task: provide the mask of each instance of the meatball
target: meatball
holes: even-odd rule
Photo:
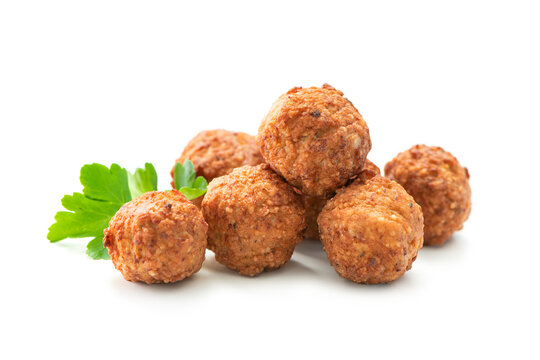
[[[182,153],[175,163],[179,162],[183,164],[186,159],[191,160],[198,176],[202,176],[209,182],[215,178],[221,176],[228,174],[235,168],[245,165],[256,165],[265,162],[261,155],[254,136],[241,132],[234,132],[226,130],[207,130],[199,133],[187,144]],[[170,173],[173,179],[171,184],[174,188],[174,166]]]
[[[421,208],[414,200],[398,183],[380,176],[370,171],[364,171],[354,182],[345,188],[339,189],[335,197],[328,201],[318,218],[318,223],[322,244],[332,265],[340,276],[358,283],[374,284],[390,282],[400,277],[409,269],[423,243],[423,220]]]
[[[302,195],[302,201],[305,211],[306,225],[306,229],[304,234],[304,238],[318,240],[319,238],[319,232],[317,223],[317,219],[321,211],[326,204],[329,198],[322,196],[316,196]]]
[[[307,227],[303,238],[319,240],[319,232],[317,223],[317,219],[322,209],[325,205],[328,200],[332,196],[316,196],[302,195],[302,201],[305,209],[306,217],[306,223]],[[375,164],[368,159],[366,159],[364,166],[364,170],[369,170],[375,172],[376,174],[380,174],[380,170]]]
[[[377,174],[379,175],[381,174],[380,171],[379,167],[372,162],[368,159],[366,159],[363,169],[363,170],[367,170],[372,171]]]
[[[262,155],[268,164],[290,184],[300,189],[303,194],[314,196],[322,196],[331,194],[362,170],[367,155],[371,148],[369,130],[361,115],[349,100],[343,97],[343,93],[326,84],[321,88],[294,88],[278,98],[260,125],[257,139]]]
[[[199,271],[205,258],[206,240],[208,226],[199,210],[178,191],[174,190],[166,192],[155,191],[146,193],[123,205],[111,220],[105,232],[103,244],[107,249],[114,265],[122,274],[126,280],[149,283],[167,283],[179,281]]]
[[[464,223],[469,216],[471,209],[471,190],[469,184],[469,174],[467,169],[461,166],[458,161],[453,155],[439,147],[432,147],[424,145],[417,145],[399,154],[385,166],[385,175],[401,184],[422,208],[424,219],[424,241],[426,245],[441,245],[456,231],[462,229]]]
[[[203,214],[209,225],[208,240],[208,248],[214,252],[217,261],[244,275],[253,276],[263,271],[279,268],[289,260],[295,247],[302,239],[302,235],[305,228],[304,211],[299,195],[266,164],[255,166],[245,166],[235,169],[228,175],[217,178],[210,183],[202,204]]]

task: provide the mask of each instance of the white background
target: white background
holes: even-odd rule
[[[540,11],[534,1],[462,1],[284,2],[108,1],[3,1],[0,6],[1,235],[1,359],[154,358],[278,358],[391,358],[396,359],[539,358],[539,190]],[[470,170],[474,209],[466,226],[443,247],[422,249],[411,271],[392,285],[360,286],[337,277],[318,243],[305,242],[298,246],[292,261],[278,271],[251,278],[241,277],[216,262],[210,251],[200,273],[178,284],[150,286],[126,282],[108,261],[93,261],[84,254],[86,240],[72,240],[50,245],[45,236],[64,194],[80,191],[79,170],[84,163],[118,163],[132,170],[150,160],[158,169],[160,189],[169,189],[169,171],[187,141],[202,129],[223,128],[254,133],[273,100],[293,86],[319,86],[326,82],[342,90],[362,113],[370,128],[374,148],[368,157],[381,167],[396,154],[418,143],[442,146],[453,153]]]

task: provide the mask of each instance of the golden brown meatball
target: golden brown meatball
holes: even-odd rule
[[[367,125],[360,114],[350,101],[343,97],[343,93],[326,84],[321,88],[294,88],[278,98],[260,126],[257,139],[262,154],[267,163],[290,183],[307,195],[322,196],[330,194],[343,185],[362,170],[367,155],[371,148],[371,142]]]
[[[372,284],[390,282],[400,277],[409,269],[423,243],[423,221],[421,208],[407,192],[397,183],[366,170],[350,185],[337,191],[337,195],[327,203],[318,218],[319,229],[322,243],[332,265],[339,275],[355,282]]]
[[[414,198],[422,208],[424,219],[424,244],[429,245],[441,245],[456,231],[462,229],[464,223],[467,219],[471,210],[471,190],[469,184],[469,175],[468,170],[460,165],[455,157],[441,148],[422,145],[417,145],[399,154],[385,166],[385,175],[401,184]]]
[[[208,130],[198,133],[186,146],[181,155],[176,161],[183,164],[186,159],[192,160],[194,168],[198,176],[202,176],[209,182],[215,178],[221,176],[228,174],[235,168],[245,165],[256,165],[265,162],[261,155],[254,136],[241,132],[235,132],[224,130]],[[173,178],[171,184],[174,188],[174,166],[170,173]]]
[[[306,223],[306,229],[304,234],[304,238],[318,240],[319,238],[319,232],[317,223],[317,219],[321,211],[327,202],[329,198],[322,196],[315,196],[303,195],[301,196],[305,211]]]
[[[303,238],[309,239],[313,239],[317,240],[320,239],[317,221],[318,216],[328,200],[332,196],[316,196],[302,195],[302,201],[305,209],[306,217],[306,223],[307,227]],[[375,172],[376,174],[380,174],[379,168],[372,162],[367,158],[364,165],[364,170],[369,170]]]
[[[300,198],[266,163],[256,166],[245,166],[235,169],[228,175],[217,178],[210,183],[202,204],[203,214],[209,225],[208,248],[214,252],[218,262],[244,275],[253,276],[263,271],[279,268],[289,260],[295,247],[301,240],[305,228],[304,213]]]
[[[207,230],[208,226],[199,210],[178,191],[173,190],[166,192],[155,191],[146,193],[123,205],[111,220],[105,234],[103,244],[107,249],[114,265],[122,274],[126,280],[149,283],[166,283],[179,281],[199,271],[204,260],[205,256]]]
[[[368,159],[366,159],[363,169],[363,170],[367,170],[372,171],[377,174],[380,175],[380,169],[372,162]]]

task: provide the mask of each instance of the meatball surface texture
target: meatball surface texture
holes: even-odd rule
[[[464,223],[469,216],[471,209],[471,189],[469,183],[469,174],[467,169],[461,166],[455,157],[441,148],[423,145],[417,145],[399,154],[385,166],[385,176],[401,184],[422,208],[424,219],[424,244],[429,245],[440,245],[447,241],[455,231],[462,229]]]
[[[150,283],[167,283],[179,281],[199,271],[205,258],[206,240],[208,227],[200,211],[178,191],[174,190],[166,192],[155,191],[146,193],[123,205],[111,220],[105,232],[103,243],[108,250],[109,254],[116,269],[120,271],[126,280]]]
[[[368,284],[385,283],[398,279],[410,268],[423,242],[423,221],[421,208],[407,192],[397,183],[366,170],[350,185],[337,191],[337,195],[326,204],[318,218],[319,229],[322,243],[332,265],[340,276],[355,282]]]
[[[235,169],[228,175],[217,178],[210,183],[202,204],[203,214],[209,225],[208,248],[214,252],[217,261],[244,275],[253,276],[263,271],[279,268],[289,260],[295,247],[302,239],[302,235],[305,228],[304,211],[300,198],[287,183],[266,164],[255,166],[245,166]]]
[[[368,159],[366,159],[363,169],[364,170],[368,170],[373,172],[379,175],[381,174],[379,167],[372,162]]]
[[[181,155],[176,161],[183,164],[187,158],[193,162],[197,176],[202,176],[209,182],[215,178],[221,176],[228,174],[235,168],[245,165],[257,165],[264,162],[254,136],[241,132],[234,132],[220,129],[203,131],[196,135],[185,147]],[[172,185],[174,188],[174,166],[170,173],[173,178]]]
[[[367,155],[371,148],[371,141],[368,128],[362,116],[349,100],[343,97],[343,93],[326,84],[321,88],[293,88],[277,99],[260,125],[257,140],[263,157],[272,168],[286,179],[288,183],[297,188],[305,195],[324,196],[332,193],[361,171]]]
[[[306,224],[307,228],[304,234],[304,238],[309,239],[319,240],[320,239],[317,221],[319,215],[326,203],[332,196],[316,196],[302,195],[302,201],[305,209],[306,217]],[[369,170],[375,172],[376,174],[380,174],[379,168],[372,162],[367,158],[364,165],[364,170]]]

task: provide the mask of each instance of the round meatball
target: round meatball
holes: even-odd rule
[[[286,179],[288,183],[300,189],[303,194],[314,196],[324,196],[332,193],[361,171],[367,155],[371,148],[371,142],[368,127],[360,114],[350,101],[343,97],[343,93],[326,84],[321,88],[294,88],[278,98],[260,125],[257,139],[263,157],[272,168]]]
[[[439,147],[432,147],[424,145],[417,145],[399,154],[385,166],[385,175],[401,184],[414,198],[422,208],[424,219],[424,244],[429,245],[441,245],[456,231],[462,229],[464,223],[469,216],[471,209],[471,190],[469,184],[469,174],[467,169],[461,166],[458,161],[453,155]]]
[[[200,211],[178,191],[174,190],[166,192],[155,191],[146,193],[123,205],[111,220],[105,232],[103,244],[107,248],[115,268],[120,271],[126,280],[149,283],[167,283],[179,281],[199,271],[205,258],[206,240],[208,227]]]
[[[228,175],[217,178],[210,183],[202,204],[203,214],[209,225],[208,248],[214,252],[217,261],[244,275],[253,276],[263,271],[279,268],[289,260],[295,247],[302,239],[302,235],[305,228],[304,212],[299,195],[285,182],[266,164],[255,166],[245,166],[235,169]]]
[[[407,192],[398,183],[380,176],[370,171],[364,171],[352,184],[339,190],[336,195],[326,204],[318,218],[318,223],[322,243],[332,265],[340,276],[358,283],[374,284],[390,282],[400,277],[409,269],[423,243],[423,220],[421,208]]]
[[[254,136],[241,132],[233,132],[225,130],[207,130],[199,133],[187,144],[182,153],[175,163],[179,162],[183,164],[186,159],[191,160],[198,176],[202,176],[209,182],[215,178],[221,176],[228,174],[235,168],[245,165],[257,165],[264,162]],[[171,172],[172,180],[171,184],[174,188],[174,166]]]
[[[320,239],[317,221],[318,216],[328,200],[332,196],[316,196],[302,195],[302,201],[305,209],[306,217],[306,223],[307,227],[304,234],[304,238],[309,239],[313,239],[317,240]],[[372,162],[367,158],[364,165],[364,170],[374,171],[376,174],[380,174],[379,168]]]

